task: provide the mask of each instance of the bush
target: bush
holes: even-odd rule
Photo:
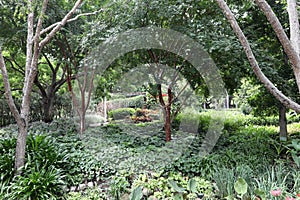
[[[59,197],[63,195],[63,191],[62,187],[64,183],[63,180],[64,177],[62,172],[53,166],[44,166],[37,169],[32,169],[26,172],[21,176],[16,176],[11,184],[8,188],[10,192],[7,198],[12,199],[30,199],[35,200],[42,199],[40,200],[53,199],[59,199]]]
[[[0,142],[0,173],[1,177],[0,182],[6,181],[10,181],[13,177],[14,169],[14,160],[16,143],[16,139],[1,139]]]
[[[127,98],[119,99],[112,100],[107,102],[108,106],[108,110],[120,108],[142,108],[145,102],[144,101],[144,96],[142,95],[138,96],[132,97]]]
[[[81,141],[77,135],[59,136],[53,137],[50,135],[29,134],[27,138],[26,147],[26,163],[23,168],[21,176],[15,176],[13,175],[15,144],[16,146],[16,139],[4,139],[0,140],[0,170],[1,178],[0,183],[8,183],[6,189],[2,191],[8,194],[10,199],[59,199],[67,187],[75,186],[84,182],[95,181],[99,180],[101,175],[100,168],[100,162],[89,152],[85,149]]]
[[[159,199],[188,199],[205,198],[209,198],[212,194],[212,186],[210,182],[200,177],[188,178],[176,173],[177,174],[171,174],[165,177],[158,173],[154,173],[151,175],[146,174],[142,174],[133,182],[133,187],[143,187],[143,195],[148,199],[154,198]]]
[[[135,109],[131,108],[120,108],[118,109],[109,111],[108,116],[113,119],[115,120],[124,119],[127,117],[130,117],[135,114]]]

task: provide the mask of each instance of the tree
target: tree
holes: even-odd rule
[[[53,120],[55,113],[55,103],[58,102],[57,93],[64,89],[63,87],[68,80],[75,78],[77,64],[84,56],[82,49],[86,48],[86,44],[81,42],[83,36],[85,35],[87,22],[94,17],[90,16],[85,19],[80,18],[78,19],[70,25],[66,24],[62,30],[57,34],[53,38],[41,51],[41,56],[38,63],[38,72],[34,83],[33,92],[37,93],[41,98],[37,99],[41,102],[41,113],[39,113],[44,122],[50,122]],[[8,72],[10,74],[10,81],[15,77],[21,78],[25,76],[25,69],[24,65],[26,57],[26,43],[22,42],[26,36],[26,31],[23,27],[27,20],[23,17],[25,4],[18,1],[12,1],[4,0],[3,7],[0,8],[0,20],[4,28],[0,30],[0,37],[4,39],[5,51],[9,53],[4,56]],[[45,27],[50,26],[64,17],[72,5],[65,1],[52,0],[48,3],[47,10],[47,17],[43,24]],[[80,12],[87,12],[91,9],[88,2],[80,7]],[[19,83],[20,86],[13,84],[12,89],[22,88],[22,81],[16,81],[13,83]],[[101,7],[103,3],[93,2],[93,6]],[[90,15],[95,14],[100,11],[87,14]]]
[[[273,96],[280,101],[283,105],[300,113],[300,105],[296,102],[285,95],[268,79],[262,71],[255,57],[247,39],[244,34],[237,22],[234,15],[224,0],[216,0],[219,6],[228,20],[233,30],[236,34],[240,41],[243,47],[247,57],[254,72],[257,77],[264,85]],[[285,52],[291,63],[294,74],[298,88],[298,93],[300,90],[300,61],[299,54],[294,46],[295,46],[294,42],[299,41],[298,38],[300,37],[299,34],[293,34],[290,41],[289,39],[284,31],[283,27],[270,6],[265,0],[255,0],[256,3],[265,15],[270,23],[280,42]],[[296,6],[295,1],[287,1],[289,10],[290,22],[290,30],[294,30],[299,25],[299,21],[294,19],[297,18]]]
[[[11,88],[7,71],[5,62],[2,53],[2,47],[0,47],[0,65],[5,91],[5,96],[11,111],[16,121],[18,128],[18,132],[16,148],[15,161],[15,168],[16,172],[20,167],[24,166],[25,159],[26,143],[30,105],[30,97],[35,79],[38,71],[38,63],[40,56],[41,52],[44,47],[65,24],[69,22],[74,20],[76,18],[71,19],[72,16],[84,0],[77,0],[71,10],[64,16],[62,20],[47,27],[43,29],[43,24],[45,17],[47,13],[46,11],[48,3],[48,0],[45,0],[40,4],[32,0],[28,0],[26,6],[27,4],[27,28],[26,51],[26,58],[25,71],[24,84],[22,92],[22,101],[21,105],[20,110],[18,110],[12,96]],[[35,9],[39,7],[39,14],[35,17]]]
[[[94,85],[93,85],[95,73],[95,68],[90,70],[89,72],[89,67],[88,67],[85,62],[82,67],[82,72],[78,74],[76,74],[76,79],[79,91],[80,98],[78,99],[77,99],[75,94],[73,88],[70,88],[71,95],[72,97],[73,105],[77,114],[78,114],[80,121],[80,133],[82,134],[86,129],[86,120],[85,122],[86,113],[90,103],[92,91]]]

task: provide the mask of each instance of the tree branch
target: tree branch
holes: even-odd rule
[[[49,41],[61,28],[62,27],[66,24],[71,17],[80,5],[81,4],[83,0],[77,0],[77,1],[73,7],[69,12],[61,21],[56,23],[56,25],[51,31],[39,44],[40,47],[42,48],[45,44],[49,42]],[[41,33],[42,35],[42,30]]]
[[[250,46],[247,39],[238,24],[233,14],[228,6],[224,0],[216,0],[219,6],[228,20],[231,26],[241,43],[243,47],[247,57],[254,72],[258,78],[264,85],[269,91],[275,97],[285,106],[294,110],[298,113],[300,113],[300,105],[290,99],[277,89],[273,83],[264,75],[259,66]]]
[[[100,10],[88,13],[84,13],[80,14],[73,18],[69,19],[68,19],[66,23],[69,23],[75,21],[81,17],[84,16],[96,15],[96,14],[101,12],[105,9],[100,9]],[[48,32],[61,23],[62,22],[58,22],[56,23],[55,23],[46,28],[41,31],[41,35],[42,35]]]
[[[256,3],[263,12],[267,18],[270,23],[280,42],[281,43],[284,50],[289,58],[292,65],[297,84],[299,93],[300,91],[300,59],[298,54],[294,48],[292,44],[284,30],[279,20],[268,3],[264,0],[255,0]]]
[[[8,75],[6,67],[2,53],[2,49],[0,46],[0,67],[2,75],[3,83],[4,81],[5,94],[5,98],[6,98],[11,111],[12,112],[15,119],[19,119],[19,120],[16,120],[17,122],[20,121],[20,117],[19,111],[18,110],[12,97],[11,88],[9,81]]]

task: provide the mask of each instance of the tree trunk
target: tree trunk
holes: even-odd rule
[[[287,0],[287,10],[289,14],[290,33],[290,40],[294,49],[298,54],[299,57],[300,49],[300,32],[299,19],[297,9],[297,4],[296,0]]]
[[[168,88],[168,102],[166,106],[166,111],[165,126],[166,138],[166,142],[169,142],[171,139],[171,113],[172,97],[172,93],[171,88]]]
[[[22,122],[22,125],[18,125],[18,134],[16,147],[15,160],[15,171],[18,175],[19,172],[18,169],[20,169],[20,167],[24,166],[25,162],[26,143],[27,131],[27,124],[24,119]]]
[[[169,104],[166,108],[166,113],[164,126],[166,135],[166,142],[169,142],[171,139],[171,107]]]
[[[103,101],[103,105],[104,119],[105,124],[107,121],[107,100],[106,96],[104,96]],[[105,92],[106,94],[106,89]]]
[[[85,123],[85,113],[81,113],[83,114],[80,116],[80,134],[82,135],[86,128]]]
[[[288,136],[287,129],[287,125],[286,110],[287,110],[285,106],[281,104],[279,106],[279,122],[280,140],[283,141],[287,141],[287,134]]]
[[[43,20],[45,16],[46,10],[48,4],[48,0],[44,0],[40,11],[37,19],[34,18],[34,11],[39,8],[34,6],[33,0],[28,0],[27,3],[28,12],[27,19],[27,29],[26,52],[25,77],[24,82],[22,93],[22,100],[20,112],[18,110],[12,97],[11,89],[4,59],[2,55],[2,50],[0,45],[0,67],[5,89],[5,96],[9,105],[10,109],[13,114],[18,126],[18,134],[16,147],[15,160],[15,169],[17,173],[20,173],[20,167],[24,166],[25,162],[26,139],[27,133],[29,112],[30,110],[30,98],[34,82],[37,72],[37,67],[40,53],[42,49],[54,36],[68,21],[80,5],[83,0],[77,0],[73,7],[61,21],[54,24],[47,28],[42,30]],[[41,40],[41,35],[46,33],[46,32],[50,31],[50,33]],[[38,23],[34,24],[35,20]]]
[[[47,123],[49,123],[53,121],[54,116],[53,112],[54,96],[52,95],[50,95],[46,97],[43,97],[43,121]]]

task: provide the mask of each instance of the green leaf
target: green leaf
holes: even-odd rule
[[[259,189],[255,189],[254,192],[256,196],[260,197],[261,200],[266,200],[266,193],[263,191]]]
[[[189,191],[193,192],[194,193],[198,192],[197,191],[197,183],[194,179],[190,179],[188,182],[188,185],[187,186]]]
[[[138,200],[142,199],[143,195],[141,187],[138,187],[134,189],[130,195],[130,200]]]
[[[236,192],[237,193],[242,196],[247,193],[248,184],[246,182],[243,178],[239,177],[237,181],[235,182],[234,187],[234,188]]]
[[[293,160],[299,169],[300,165],[300,157],[296,154],[298,153],[294,151],[291,153]]]
[[[168,180],[169,185],[177,192],[179,193],[183,193],[185,190],[185,188],[182,188],[177,185],[176,182],[172,181],[173,180]]]
[[[183,200],[184,199],[182,194],[178,194],[174,196],[174,200]]]

